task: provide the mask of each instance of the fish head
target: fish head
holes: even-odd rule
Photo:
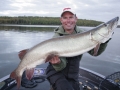
[[[108,32],[108,34],[106,38],[104,38],[103,43],[104,43],[109,40],[112,36],[114,32],[114,30],[117,26],[118,25],[119,17],[116,17],[106,23],[107,28]]]
[[[117,26],[119,19],[119,17],[116,17],[111,20],[105,23],[103,23],[99,25],[95,28],[93,29],[91,33],[91,36],[95,42],[95,40],[98,41],[100,42],[98,43],[104,43],[109,40],[112,36],[114,32],[114,30]]]
[[[107,22],[106,23],[107,27],[109,31],[109,32],[113,32],[113,30],[117,27],[119,19],[119,17],[116,17],[111,20]]]

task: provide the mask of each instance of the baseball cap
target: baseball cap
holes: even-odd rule
[[[74,10],[70,8],[64,8],[62,14],[61,12],[61,16],[66,12],[70,12],[75,15],[76,14]]]

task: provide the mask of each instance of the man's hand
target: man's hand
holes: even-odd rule
[[[59,64],[61,61],[58,56],[54,56],[51,60],[48,61],[52,64]]]

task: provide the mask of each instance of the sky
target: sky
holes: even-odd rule
[[[62,12],[64,8],[69,8],[67,7],[74,9],[79,20],[80,19],[84,19],[100,21],[106,22],[115,17],[118,16],[120,17],[120,0],[0,0],[0,16],[35,16],[52,17],[60,17],[61,13]],[[119,24],[120,26],[120,22],[119,20]]]

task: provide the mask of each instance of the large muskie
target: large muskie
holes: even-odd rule
[[[111,20],[106,23],[103,23],[96,27],[86,32],[77,34],[71,35],[60,37],[54,38],[44,41],[40,43],[28,50],[28,51],[25,55],[16,69],[11,73],[10,77],[16,79],[17,83],[17,87],[19,88],[21,83],[21,77],[24,71],[27,70],[29,71],[31,68],[37,67],[36,66],[44,63],[48,61],[54,56],[56,55],[60,57],[70,57],[82,54],[92,49],[97,47],[96,51],[98,49],[98,45],[102,43],[104,43],[109,39],[111,38],[113,31],[113,29],[117,27],[117,22],[118,24],[119,17],[117,17]]]

